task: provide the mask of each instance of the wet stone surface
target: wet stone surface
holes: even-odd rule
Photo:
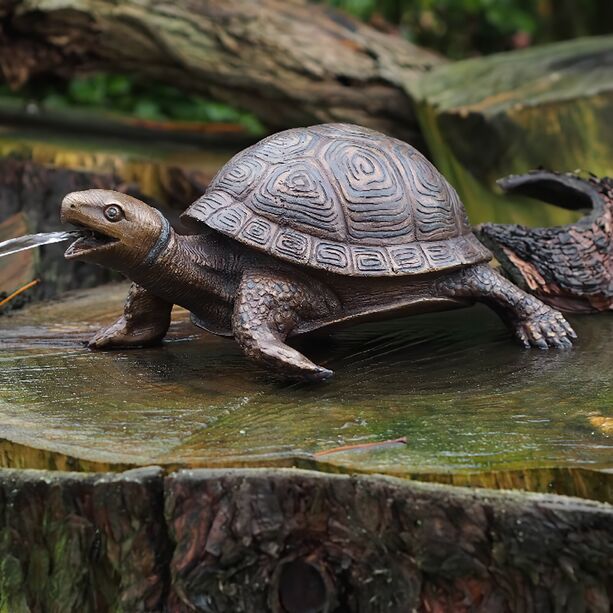
[[[233,466],[294,465],[332,470],[376,472],[492,487],[520,487],[610,499],[610,470],[613,463],[612,318],[606,314],[572,318],[580,340],[572,351],[521,350],[495,316],[481,307],[370,324],[302,341],[302,350],[336,373],[331,381],[317,385],[283,383],[246,361],[234,342],[204,333],[190,324],[186,311],[176,309],[170,334],[163,347],[128,351],[92,352],[84,347],[84,341],[118,314],[128,286],[120,284],[69,295],[61,301],[35,305],[0,320],[0,466],[89,470],[110,470],[149,464],[169,466]],[[407,443],[369,445],[403,437]],[[336,449],[359,444],[364,448]]]

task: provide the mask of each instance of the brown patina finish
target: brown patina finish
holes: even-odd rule
[[[463,207],[455,191],[421,154],[404,142],[361,127],[344,124],[327,124],[277,133],[236,155],[216,176],[204,195],[187,209],[182,218],[196,228],[198,233],[180,237],[158,211],[135,199],[113,191],[90,190],[68,194],[62,204],[62,220],[93,231],[90,237],[77,240],[66,252],[66,257],[96,263],[122,272],[134,282],[121,318],[91,339],[90,347],[98,349],[149,345],[161,341],[168,329],[172,306],[177,303],[192,312],[194,324],[216,334],[234,337],[247,356],[287,376],[314,380],[328,378],[333,372],[315,364],[285,342],[287,338],[319,329],[371,318],[453,308],[483,301],[497,311],[525,347],[569,347],[575,333],[559,313],[511,284],[486,265],[492,254],[473,236]]]
[[[564,208],[575,210],[588,209],[590,213],[575,223],[564,226],[544,228],[529,228],[521,225],[503,224],[484,224],[478,228],[478,235],[493,252],[510,279],[545,302],[563,311],[579,313],[613,310],[613,179],[591,177],[585,178],[569,173],[564,174],[543,170],[536,170],[526,174],[509,176],[497,182],[505,191],[533,197]]]

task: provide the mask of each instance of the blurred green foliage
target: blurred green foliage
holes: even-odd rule
[[[436,50],[448,57],[456,59],[518,48],[533,44],[538,44],[593,34],[613,33],[613,0],[323,0],[333,5],[375,25],[382,26],[386,23],[396,27],[416,44]]]
[[[45,110],[58,111],[77,107],[130,116],[145,120],[162,121],[221,122],[241,125],[248,133],[259,134],[265,130],[256,117],[249,113],[234,108],[226,104],[208,100],[199,96],[187,94],[173,86],[142,80],[125,75],[99,73],[76,77],[68,81],[59,80],[35,82],[30,83],[16,94],[10,92],[7,86],[0,86],[0,96],[18,96],[25,101],[34,101]]]

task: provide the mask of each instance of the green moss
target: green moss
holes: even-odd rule
[[[496,179],[511,174],[523,173],[539,166],[559,171],[574,171],[579,169],[603,176],[613,176],[613,69],[602,59],[613,51],[613,36],[574,41],[444,65],[423,77],[414,89],[418,119],[430,151],[436,164],[459,192],[474,223],[489,221],[523,223],[527,225],[559,225],[576,220],[578,215],[525,199],[502,197],[495,185]]]
[[[5,552],[4,547],[9,537],[9,529],[4,529],[0,542],[0,613],[30,613],[24,590],[24,579],[20,561],[12,555]]]

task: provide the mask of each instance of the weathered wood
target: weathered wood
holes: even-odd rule
[[[610,381],[612,318],[589,316],[573,320],[581,342],[570,352],[523,351],[507,338],[496,316],[478,309],[373,323],[302,343],[302,350],[336,369],[337,379],[322,386],[282,385],[246,361],[232,341],[204,333],[190,324],[186,310],[176,309],[168,340],[161,348],[92,353],[82,343],[118,315],[128,287],[122,283],[74,293],[59,301],[31,305],[0,320],[0,466],[10,468],[43,468],[56,470],[115,471],[152,463],[170,469],[185,467],[292,466],[335,472],[373,472],[460,485],[531,490],[613,501],[613,479],[609,425],[613,403]],[[576,381],[583,382],[580,399],[576,393]],[[404,436],[406,442],[387,442]]]
[[[0,301],[8,297],[13,292],[35,279],[36,273],[36,253],[31,250],[21,252],[9,258],[0,259]],[[4,215],[0,216],[0,242],[19,236],[28,234],[29,230],[27,216],[22,212],[17,212],[5,218]],[[33,294],[29,294],[0,307],[0,313],[5,312],[12,308],[18,308],[24,304],[24,300],[30,300]]]
[[[538,207],[521,197],[500,199],[492,195],[497,178],[513,174],[520,174],[541,166],[556,171],[588,170],[600,176],[611,176],[613,172],[613,65],[610,60],[613,53],[613,35],[575,40],[463,61],[435,68],[418,82],[414,91],[421,126],[430,151],[438,167],[461,194],[473,223],[488,221],[545,226],[570,223],[579,217],[569,211],[563,220],[547,206]],[[480,203],[488,203],[486,217]]]
[[[193,470],[163,476],[159,469],[149,468],[114,474],[86,474],[0,469],[0,609],[14,613],[48,611],[83,613],[106,611],[272,611],[294,613],[309,611],[495,611],[583,611],[607,613],[612,602],[613,506],[561,496],[471,490],[382,477],[333,476],[292,469]]]
[[[517,284],[561,311],[582,313],[613,310],[613,178],[582,177],[572,174],[537,170],[523,175],[516,175],[500,180],[499,184],[506,192],[524,194],[573,210],[589,210],[587,215],[571,225],[545,228],[531,228],[521,225],[483,223],[478,229],[478,236],[492,250],[504,271]]]
[[[438,611],[608,611],[611,599],[613,540],[613,508],[562,497],[485,492],[406,482],[388,478],[326,476],[298,471],[195,471],[174,474],[166,479],[166,518],[174,548],[171,566],[170,609],[175,610],[291,611]]]
[[[204,94],[250,110],[271,126],[284,127],[336,120],[348,121],[387,131],[408,138],[418,134],[406,85],[442,60],[433,53],[416,47],[401,37],[382,33],[329,7],[297,0],[262,0],[256,3],[246,0],[222,0],[206,2],[178,0],[170,4],[160,2],[71,0],[59,2],[43,0],[5,0],[0,6],[0,66],[7,80],[17,87],[36,74],[49,73],[69,75],[78,70],[98,69],[134,73],[178,86],[184,90]]]
[[[51,611],[78,613],[109,611],[158,611],[162,609],[168,587],[168,563],[170,550],[163,518],[162,472],[155,468],[146,468],[120,474],[81,474],[0,470],[0,610],[15,613]]]
[[[0,160],[5,158],[44,167],[51,170],[58,169],[75,172],[86,172],[95,175],[108,175],[107,181],[137,189],[155,202],[164,204],[180,212],[204,190],[215,173],[236,151],[231,147],[212,146],[204,149],[177,144],[150,143],[150,139],[134,140],[114,137],[106,138],[93,134],[73,134],[68,131],[48,130],[43,129],[28,131],[13,129],[4,131],[0,139]],[[51,212],[41,214],[56,219],[59,202]],[[0,210],[0,215],[6,214],[10,210],[3,206]],[[6,197],[17,199],[18,195],[13,194]],[[173,224],[177,220],[176,216],[172,218]]]

